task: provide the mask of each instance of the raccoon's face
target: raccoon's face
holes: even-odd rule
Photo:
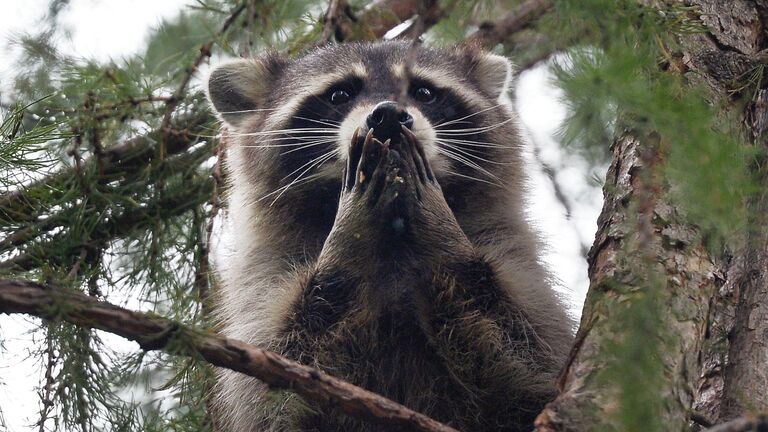
[[[511,66],[505,58],[470,48],[437,50],[402,42],[386,42],[373,44],[343,44],[315,50],[296,60],[287,60],[270,54],[256,60],[240,60],[225,64],[214,70],[209,79],[209,96],[215,108],[228,126],[235,145],[240,146],[249,161],[246,171],[264,188],[262,198],[276,199],[290,189],[299,190],[317,188],[317,182],[339,182],[353,134],[364,135],[370,130],[381,141],[390,140],[396,146],[403,127],[410,129],[422,143],[429,161],[441,185],[470,180],[490,184],[502,184],[504,175],[500,170],[518,158],[517,139],[507,95],[511,77]]]

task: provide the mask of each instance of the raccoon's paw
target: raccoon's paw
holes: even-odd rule
[[[390,141],[382,142],[373,137],[373,130],[369,130],[365,138],[359,138],[357,129],[352,137],[347,164],[344,170],[342,195],[351,195],[356,198],[361,198],[372,207],[376,206],[381,197],[387,179],[387,175],[394,161],[390,151]]]
[[[374,137],[373,131],[369,130],[365,138],[360,138],[355,132],[350,148],[348,161],[343,178],[343,194],[347,199],[363,203],[372,213],[377,221],[389,220],[393,229],[397,232],[405,231],[409,222],[419,210],[425,195],[431,190],[442,195],[434,175],[428,164],[423,148],[411,131],[403,127],[402,133],[394,143],[390,140],[383,142]]]
[[[440,192],[440,187],[430,166],[422,145],[412,131],[404,126],[401,127],[403,141],[402,146],[405,154],[404,159],[406,169],[412,178],[412,182],[416,195],[420,200],[424,193],[435,192]]]

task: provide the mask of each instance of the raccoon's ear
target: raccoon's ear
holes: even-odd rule
[[[236,128],[255,110],[261,108],[265,105],[273,83],[285,64],[285,60],[276,55],[270,54],[257,59],[241,59],[228,62],[216,67],[211,73],[208,80],[208,98],[220,117],[230,126]]]
[[[506,57],[486,52],[481,52],[475,58],[475,62],[473,72],[482,90],[493,97],[495,99],[506,98],[511,87],[513,72],[513,68],[512,64]]]

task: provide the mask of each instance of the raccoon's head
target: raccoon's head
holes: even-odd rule
[[[403,42],[384,42],[336,45],[317,49],[293,61],[271,54],[252,60],[239,60],[224,64],[214,70],[209,79],[209,98],[228,128],[234,149],[242,160],[239,175],[247,176],[256,196],[252,198],[271,204],[296,194],[338,189],[351,140],[356,129],[361,137],[370,129],[382,141],[390,139],[396,144],[403,126],[409,128],[421,142],[431,165],[443,188],[503,187],[513,181],[519,157],[519,140],[510,110],[508,93],[512,74],[510,62],[503,57],[468,47],[440,50]]]

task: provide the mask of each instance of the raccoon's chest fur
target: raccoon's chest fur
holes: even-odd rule
[[[291,61],[274,55],[228,63],[213,71],[209,83],[209,97],[228,129],[229,216],[228,227],[235,249],[218,270],[223,282],[216,313],[225,335],[269,348],[387,397],[466,431],[528,430],[535,415],[554,394],[554,379],[570,345],[572,324],[549,284],[549,274],[538,264],[538,242],[524,217],[521,141],[508,105],[510,66],[505,58],[468,48],[439,51],[418,46],[411,56],[409,43],[332,45]],[[221,370],[216,391],[216,421],[223,431],[363,431],[388,430],[340,415],[332,407],[309,404],[288,392],[270,392],[256,380]]]

